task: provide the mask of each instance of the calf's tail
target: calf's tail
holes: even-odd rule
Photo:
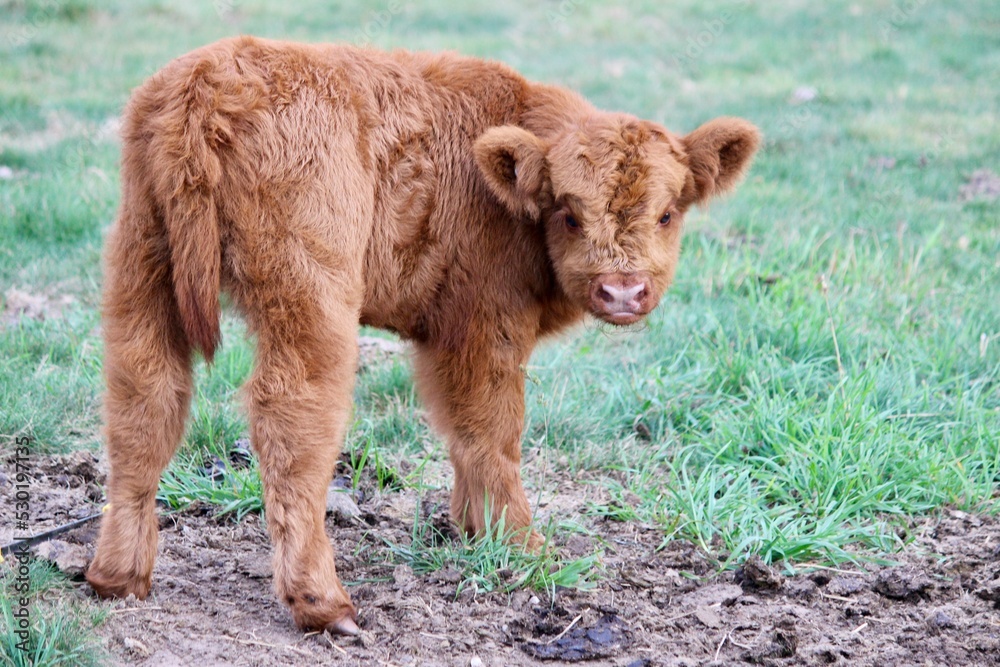
[[[169,249],[173,286],[183,328],[190,343],[210,362],[220,342],[220,304],[221,243],[218,205],[219,187],[223,172],[218,150],[233,140],[233,120],[252,109],[255,97],[240,78],[216,58],[204,57],[194,62],[168,69],[150,83],[146,103],[152,105],[146,126],[156,196],[163,214]]]

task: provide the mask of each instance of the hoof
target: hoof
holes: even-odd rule
[[[328,630],[332,633],[342,635],[356,635],[359,631],[356,621],[356,612],[349,599],[345,599],[339,596],[333,596],[326,598],[309,594],[303,594],[294,596],[288,595],[285,600],[288,605],[296,623],[302,631],[321,631]]]
[[[327,630],[333,634],[349,636],[355,636],[359,634],[360,629],[354,620],[349,616],[345,616],[345,617],[327,626]]]
[[[134,595],[138,600],[143,600],[147,597],[151,587],[151,577],[127,576],[108,576],[92,565],[85,571],[85,578],[98,596],[105,599],[114,598],[126,598],[130,595]]]

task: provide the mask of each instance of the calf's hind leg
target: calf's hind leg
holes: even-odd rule
[[[142,600],[149,592],[156,553],[158,526],[154,501],[161,473],[172,457],[182,437],[191,397],[191,351],[177,313],[163,240],[153,228],[153,215],[129,217],[128,213],[119,222],[109,242],[106,267],[102,328],[105,341],[104,373],[107,387],[104,397],[105,437],[110,469],[108,488],[109,510],[104,514],[95,557],[86,571],[86,578],[97,593],[104,597],[126,597],[131,593]]]
[[[330,630],[344,635],[358,632],[354,608],[336,573],[333,550],[324,529],[326,493],[338,458],[350,410],[357,353],[357,305],[345,301],[344,290],[292,275],[275,275],[259,290],[244,291],[239,297],[257,340],[257,364],[245,388],[250,416],[251,439],[259,457],[265,500],[267,525],[273,544],[274,590],[281,601],[288,605],[297,624],[304,630]]]

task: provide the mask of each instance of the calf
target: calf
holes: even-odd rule
[[[456,56],[276,42],[245,37],[212,44],[171,62],[134,92],[123,123],[122,200],[106,249],[103,313],[106,442],[111,466],[108,512],[86,577],[100,596],[147,596],[158,542],[155,500],[159,478],[182,438],[192,392],[192,359],[197,350],[210,362],[220,342],[220,291],[226,291],[256,340],[256,365],[245,389],[253,445],[259,457],[274,558],[274,588],[302,628],[357,633],[355,610],[336,573],[333,551],[324,531],[325,497],[350,415],[359,323],[388,329],[413,342],[417,386],[437,429],[446,437],[455,476],[451,515],[468,533],[477,533],[503,512],[518,538],[538,546],[519,472],[525,365],[538,340],[590,315],[616,326],[637,323],[655,307],[675,274],[685,211],[735,186],[760,142],[756,128],[739,118],[717,118],[684,137],[626,114],[601,112],[569,90],[529,82],[503,64]]]

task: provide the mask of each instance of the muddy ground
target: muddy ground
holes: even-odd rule
[[[574,557],[602,548],[604,571],[595,590],[558,592],[554,600],[534,591],[457,594],[456,572],[446,571],[417,576],[407,566],[392,565],[386,542],[407,544],[416,512],[417,491],[376,492],[369,480],[356,517],[331,512],[326,525],[338,552],[338,566],[359,610],[360,638],[300,634],[270,592],[269,545],[260,516],[250,515],[241,521],[213,518],[210,508],[198,507],[163,516],[153,592],[148,600],[107,603],[113,610],[98,631],[112,660],[121,665],[525,665],[584,664],[625,666],[682,665],[1000,665],[1000,521],[950,510],[912,526],[913,542],[896,557],[900,566],[814,570],[783,579],[763,566],[718,574],[714,557],[678,540],[661,547],[662,533],[654,529],[585,516],[587,500],[599,500],[600,487],[566,480],[554,485],[550,476],[545,488],[558,488],[558,496],[542,494],[541,511],[591,527],[597,537],[563,534],[561,548]],[[86,452],[32,459],[32,525],[38,532],[100,508],[105,473],[101,462]],[[97,538],[95,523],[62,535],[38,551],[77,577]],[[443,490],[423,492],[421,508],[436,525],[446,525],[447,494]],[[13,507],[12,461],[0,463],[0,507]],[[89,600],[93,592],[80,580],[73,593]],[[11,522],[3,518],[0,541],[9,543]]]

